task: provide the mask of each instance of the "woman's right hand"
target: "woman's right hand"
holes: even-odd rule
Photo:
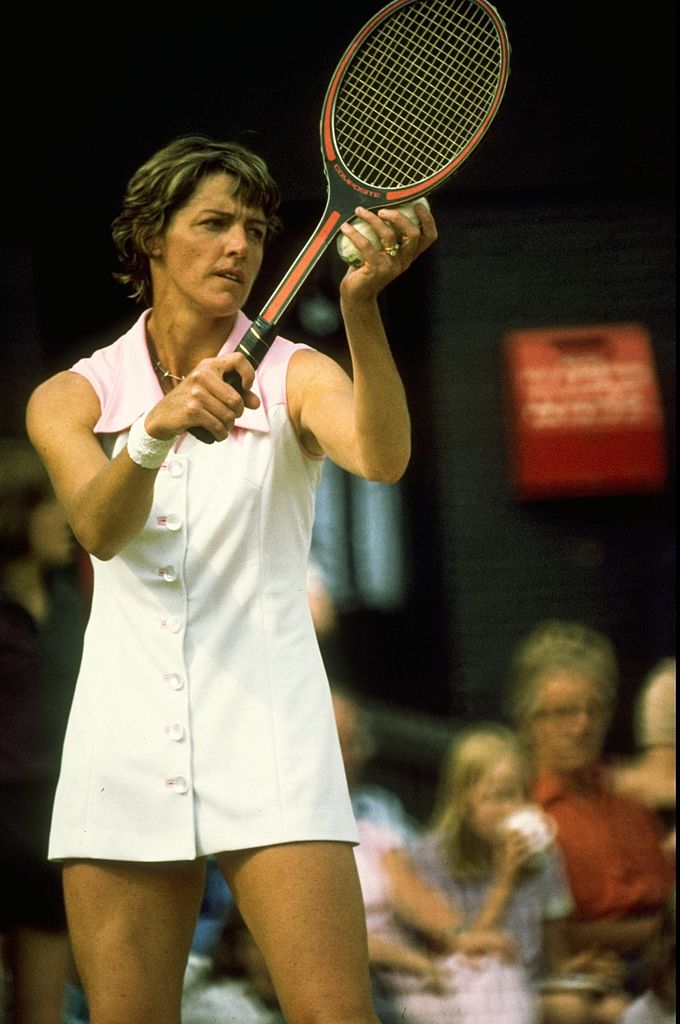
[[[237,419],[243,414],[244,408],[255,409],[260,405],[260,398],[251,390],[256,373],[246,358],[238,352],[227,355],[201,360],[188,375],[150,410],[145,419],[145,429],[151,436],[161,440],[166,440],[197,427],[205,429],[219,441],[227,437]],[[234,370],[241,381],[241,386],[239,390],[226,382],[223,378]]]

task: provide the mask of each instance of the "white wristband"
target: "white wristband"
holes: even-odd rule
[[[168,452],[176,440],[176,436],[166,440],[154,438],[146,432],[144,425],[147,413],[143,413],[131,426],[127,442],[127,449],[129,457],[139,466],[150,469],[156,469],[161,466]]]

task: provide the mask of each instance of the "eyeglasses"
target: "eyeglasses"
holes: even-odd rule
[[[532,717],[539,720],[559,722],[567,722],[579,717],[584,714],[593,719],[602,719],[607,716],[608,710],[606,706],[600,702],[593,702],[593,703],[582,705],[564,705],[551,708],[539,709],[534,712]]]

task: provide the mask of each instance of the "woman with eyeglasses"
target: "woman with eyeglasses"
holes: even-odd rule
[[[575,905],[570,928],[573,952],[599,949],[608,962],[619,961],[629,992],[637,995],[648,982],[640,968],[644,950],[660,931],[663,909],[674,886],[675,863],[663,850],[664,825],[649,808],[609,790],[603,757],[604,742],[614,714],[618,685],[618,662],[612,642],[599,631],[579,623],[550,621],[539,624],[517,647],[510,665],[507,708],[527,749],[532,767],[532,796],[557,823],[557,839],[563,853]]]

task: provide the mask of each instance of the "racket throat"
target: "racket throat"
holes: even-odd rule
[[[276,325],[265,320],[260,314],[253,322],[237,347],[236,351],[244,355],[256,371],[266,355],[277,333]]]

